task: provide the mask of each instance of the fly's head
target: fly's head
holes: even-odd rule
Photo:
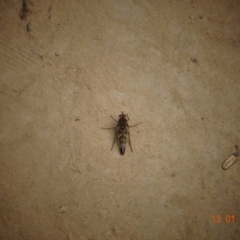
[[[123,112],[119,115],[119,119],[118,123],[121,129],[123,129],[127,127],[128,126],[128,122],[129,118],[127,114],[124,114]]]

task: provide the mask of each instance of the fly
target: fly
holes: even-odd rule
[[[142,124],[141,123],[131,126],[128,125],[128,122],[130,119],[127,114],[125,114],[122,112],[119,116],[118,122],[115,118],[111,117],[117,122],[117,126],[116,127],[106,128],[101,128],[104,129],[115,129],[115,135],[113,143],[111,149],[112,150],[116,140],[117,139],[118,144],[121,156],[122,155],[124,155],[126,147],[127,141],[129,141],[129,144],[132,152],[133,152],[131,144],[129,128],[132,127],[134,127],[140,124]]]

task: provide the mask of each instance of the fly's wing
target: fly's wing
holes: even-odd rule
[[[237,153],[232,154],[229,158],[225,160],[222,166],[222,167],[225,171],[227,169],[236,162],[238,158],[239,152],[235,152]]]

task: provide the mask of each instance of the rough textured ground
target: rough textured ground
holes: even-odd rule
[[[0,198],[0,239],[67,239],[72,240],[89,239],[240,239],[240,177],[240,161],[224,172],[220,165],[234,150],[234,144],[240,144],[240,79],[240,4],[239,0],[201,1],[190,0],[180,1],[136,0],[65,1],[47,0],[29,2],[30,13],[24,21],[19,16],[22,5],[20,0],[0,1],[0,74]],[[115,131],[100,129],[116,125],[110,114],[117,118],[121,111],[129,114],[131,124],[144,123],[131,129],[132,154],[128,145],[125,156],[120,155],[116,145],[110,150]]]

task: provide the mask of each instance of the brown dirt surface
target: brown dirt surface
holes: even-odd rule
[[[234,145],[240,145],[240,66],[240,4],[239,0],[199,1],[191,0],[177,1],[139,0],[59,1],[55,0],[27,1],[27,9],[20,0],[0,1],[0,46],[0,107],[0,239],[55,239],[59,240],[138,239],[240,239],[240,191],[240,161],[225,171],[221,168],[222,164],[234,151]],[[117,145],[110,151],[115,130],[104,130],[103,127],[113,127],[117,124],[110,116],[116,118],[123,111],[130,116],[129,125],[144,123],[130,129],[133,153],[128,145],[124,156],[120,155]]]

